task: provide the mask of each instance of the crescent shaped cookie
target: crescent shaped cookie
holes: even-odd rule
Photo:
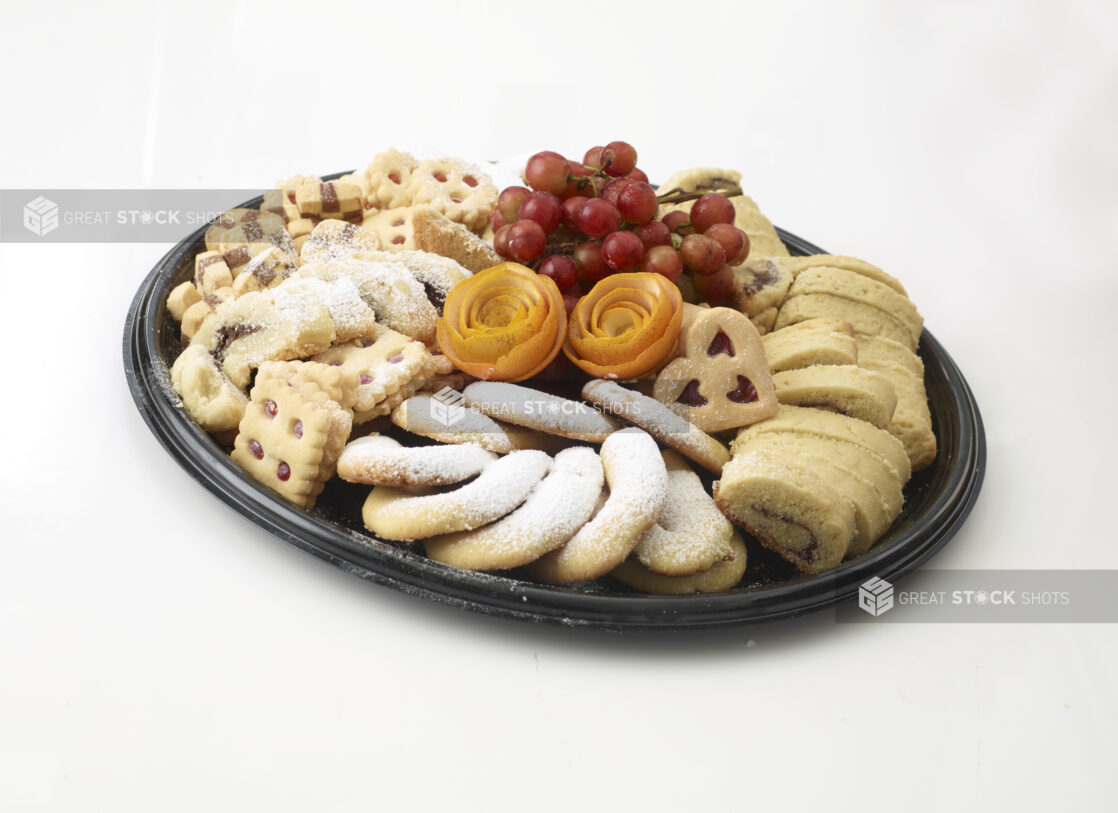
[[[687,576],[671,576],[655,573],[642,565],[635,557],[631,557],[612,571],[609,575],[627,585],[642,591],[657,594],[682,595],[719,592],[731,589],[739,583],[745,571],[747,561],[746,548],[740,535],[735,529],[729,543],[731,553],[728,559],[716,563],[710,569]]]
[[[383,435],[373,434],[350,442],[343,450],[337,464],[338,476],[347,482],[391,486],[438,486],[459,483],[477,475],[497,459],[496,455],[483,449],[478,444],[442,445],[415,447],[406,447],[392,438]]]
[[[428,539],[425,544],[427,555],[436,561],[471,570],[509,569],[527,564],[567,542],[592,517],[604,482],[603,468],[597,452],[588,447],[570,447],[556,455],[551,471],[539,484],[521,507],[499,521],[478,530]]]
[[[667,497],[667,472],[656,443],[650,435],[640,429],[630,428],[613,433],[602,444],[601,457],[609,495],[602,509],[560,549],[546,555],[529,566],[531,574],[542,581],[561,584],[596,579],[621,564],[637,544],[642,534],[657,521]]]
[[[503,517],[521,504],[547,471],[551,459],[544,451],[522,450],[513,452],[491,464],[473,481],[455,490],[443,493],[424,493],[383,486],[375,486],[364,504],[362,514],[365,527],[380,538],[397,541],[409,541],[478,528]]]

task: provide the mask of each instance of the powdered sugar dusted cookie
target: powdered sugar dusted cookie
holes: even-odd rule
[[[314,227],[301,247],[300,257],[305,262],[309,262],[342,258],[360,251],[377,251],[380,247],[380,240],[375,232],[361,228],[355,223],[336,220],[324,220]]]
[[[654,573],[672,576],[688,576],[708,570],[717,563],[731,559],[733,555],[730,542],[733,532],[732,526],[715,505],[698,477],[676,452],[665,450],[662,454],[667,470],[667,497],[664,507],[655,524],[641,536],[633,554],[642,565]]]
[[[338,463],[338,474],[345,481],[356,483],[391,486],[440,486],[458,483],[477,475],[498,458],[496,454],[482,449],[478,444],[442,445],[406,447],[386,435],[374,434],[351,441],[344,449]]]
[[[274,377],[258,383],[252,389],[251,401],[241,422],[232,453],[233,460],[257,480],[297,504],[310,508],[333,472],[334,465],[350,433],[352,416],[311,382],[295,386]]]
[[[426,494],[384,486],[375,486],[363,506],[362,516],[366,527],[380,538],[398,541],[409,541],[479,528],[504,516],[520,505],[548,470],[551,458],[543,452],[531,450],[513,452],[491,464],[472,482],[448,492]]]
[[[409,186],[412,172],[418,167],[418,162],[412,155],[394,149],[390,149],[375,156],[364,172],[370,186],[369,200],[374,203],[376,209],[389,209],[409,205],[411,201]]]
[[[600,443],[622,426],[619,422],[584,403],[556,396],[528,387],[503,382],[477,381],[467,386],[463,392],[465,404],[491,417],[539,431],[586,442]]]
[[[629,428],[612,433],[601,446],[601,458],[609,495],[602,509],[561,548],[540,558],[530,566],[531,575],[545,582],[570,583],[598,578],[622,563],[638,543],[641,536],[655,523],[663,508],[667,495],[667,472],[656,443],[651,436],[639,429]]]
[[[338,260],[307,263],[296,273],[295,278],[313,278],[329,281],[348,279],[355,285],[362,299],[376,312],[378,321],[394,330],[426,343],[434,342],[438,313],[428,298],[424,288],[407,269],[395,263],[368,261],[351,257]]]
[[[425,204],[439,211],[452,221],[461,223],[473,231],[480,232],[485,226],[496,204],[498,190],[489,177],[475,166],[454,158],[441,158],[422,161],[411,174],[408,189],[411,205]]]
[[[196,345],[190,345],[182,352],[171,367],[172,386],[182,400],[184,408],[204,430],[214,433],[222,433],[235,430],[241,421],[249,401],[243,392],[231,383],[219,368],[206,348]]]
[[[497,522],[476,530],[428,539],[425,544],[427,555],[436,561],[473,570],[494,570],[518,567],[533,561],[567,542],[593,515],[604,481],[603,468],[598,454],[588,447],[570,447],[557,454],[547,475],[532,492],[522,506]]]
[[[357,376],[359,381],[354,407],[354,420],[356,424],[362,424],[376,417],[389,414],[397,406],[412,395],[431,373],[433,363],[423,344],[404,335],[382,327],[376,333],[375,338],[366,338],[336,345],[313,357],[314,361],[348,370]]]
[[[685,576],[674,576],[657,574],[646,567],[633,555],[612,571],[609,575],[627,585],[641,591],[657,594],[682,595],[719,592],[731,589],[740,582],[745,572],[747,561],[746,547],[739,533],[735,530],[731,535],[729,545],[730,553],[729,557],[716,563],[709,569]]]
[[[452,259],[425,251],[413,250],[403,250],[395,252],[363,252],[356,255],[358,260],[394,264],[405,269],[423,286],[429,300],[440,314],[446,297],[455,285],[471,276],[470,272]]]
[[[249,293],[221,303],[193,337],[192,344],[205,348],[237,388],[243,390],[247,388],[252,370],[265,361],[299,358],[327,349],[336,337],[335,324],[328,309],[319,298],[299,295],[280,286],[266,291]]]

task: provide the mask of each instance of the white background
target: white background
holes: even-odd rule
[[[1113,803],[1118,635],[1114,626],[836,625],[829,616],[718,634],[623,636],[521,625],[436,606],[359,581],[279,542],[218,503],[172,462],[141,422],[125,387],[120,350],[123,317],[133,292],[166,245],[0,246],[0,337],[3,346],[0,583],[0,808],[5,810],[404,809],[737,808],[1091,810]],[[481,159],[552,149],[572,155],[616,137],[632,141],[653,180],[690,165],[732,166],[772,220],[834,251],[862,256],[899,277],[972,384],[985,419],[990,454],[985,486],[972,518],[933,566],[969,568],[1116,568],[1113,474],[1118,233],[1118,17],[1111,3],[561,3],[236,3],[139,4],[4,3],[0,43],[0,184],[4,187],[264,187],[294,172],[329,172],[364,165],[379,149],[406,144]]]

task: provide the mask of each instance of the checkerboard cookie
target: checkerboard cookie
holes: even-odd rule
[[[233,274],[259,253],[275,248],[291,256],[297,256],[297,249],[284,225],[282,217],[270,212],[246,208],[234,208],[219,216],[205,233],[206,250],[221,253],[226,264]]]

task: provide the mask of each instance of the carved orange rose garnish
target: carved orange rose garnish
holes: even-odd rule
[[[598,282],[590,292],[579,300],[570,318],[564,352],[581,369],[599,378],[634,378],[654,371],[673,357],[677,348],[682,318],[682,299],[679,289],[662,275],[644,272],[611,275]]]
[[[515,382],[525,380],[546,368],[558,354],[566,334],[566,312],[561,294],[552,280],[516,263],[506,262],[481,272],[455,285],[445,300],[443,316],[437,322],[437,340],[444,354],[459,369],[480,379]]]

